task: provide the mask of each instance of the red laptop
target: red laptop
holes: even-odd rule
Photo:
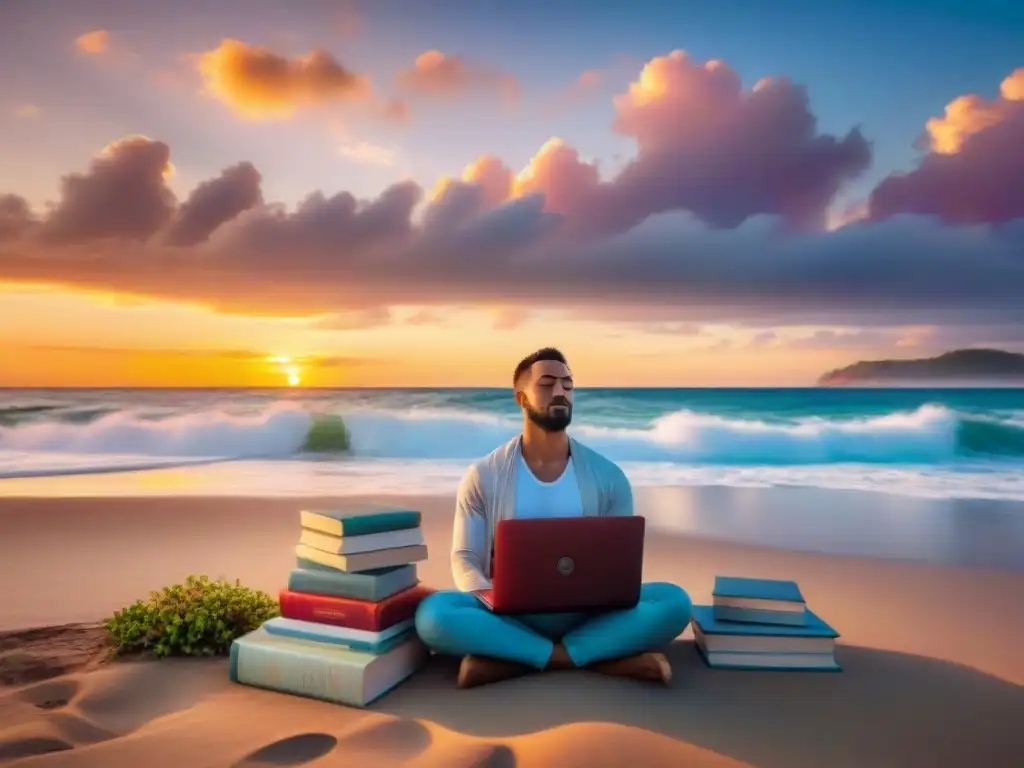
[[[591,611],[625,609],[637,605],[641,589],[645,527],[645,518],[637,516],[622,517],[600,517],[513,519],[499,521],[495,534],[492,589],[475,593],[494,613],[502,614]]]

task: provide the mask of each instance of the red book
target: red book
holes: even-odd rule
[[[373,602],[348,598],[296,592],[285,589],[280,591],[279,596],[281,615],[286,618],[313,622],[373,632],[380,632],[408,619],[412,619],[420,602],[436,590],[419,584],[395,594],[379,602]]]

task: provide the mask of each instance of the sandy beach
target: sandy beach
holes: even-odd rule
[[[65,660],[64,675],[0,688],[0,762],[21,766],[186,766],[333,765],[486,766],[904,766],[1015,766],[1024,760],[1020,713],[1024,711],[1024,576],[1006,543],[1009,529],[985,530],[954,538],[970,546],[939,546],[927,527],[917,538],[906,519],[896,537],[868,528],[857,539],[819,525],[812,537],[800,521],[791,525],[798,550],[783,548],[779,532],[763,547],[694,531],[676,535],[657,531],[648,536],[645,579],[678,582],[697,603],[708,602],[715,573],[796,579],[813,609],[839,629],[841,674],[715,671],[702,666],[688,630],[668,649],[675,678],[667,689],[583,672],[546,673],[465,692],[454,688],[456,662],[436,657],[424,672],[364,711],[231,685],[224,660],[96,663],[88,628],[6,636],[0,643],[0,669],[27,664],[26,655],[50,653]],[[329,499],[190,498],[9,498],[0,500],[0,582],[7,585],[0,611],[0,632],[92,622],[157,589],[196,573],[227,577],[275,593],[292,565],[298,509],[331,503]],[[401,499],[423,510],[430,560],[421,566],[421,579],[440,589],[451,585],[448,563],[452,498]],[[758,518],[751,504],[784,504],[785,498],[751,491],[739,507],[723,492],[719,500],[733,516]],[[831,507],[855,506],[856,497],[817,492]],[[873,538],[898,544],[880,551],[888,558],[866,557]],[[855,539],[853,553],[817,544]],[[656,502],[657,492],[638,493],[638,507]],[[677,493],[660,498],[660,510],[684,498]],[[986,540],[992,543],[992,567],[984,567]],[[917,550],[898,543],[931,540]]]

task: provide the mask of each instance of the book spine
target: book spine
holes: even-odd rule
[[[340,573],[347,573],[334,568],[330,566],[319,563],[314,560],[300,556],[296,556],[295,561],[295,565],[297,569],[313,571],[320,571],[333,574]]]
[[[351,574],[337,570],[298,568],[291,571],[288,578],[287,587],[289,591],[324,595],[376,602],[383,600],[415,584],[417,580],[416,568],[413,564],[406,569],[401,569],[378,576],[372,576],[365,574]]]
[[[419,527],[421,523],[421,513],[414,511],[398,511],[354,516],[340,520],[341,536],[355,536],[414,528]]]
[[[349,535],[340,537],[309,529],[303,529],[300,540],[303,543],[315,549],[340,555],[352,555],[401,547],[423,545],[424,541],[421,529],[417,528],[399,530],[355,536]]]
[[[412,619],[420,602],[435,590],[423,585],[416,585],[377,603],[362,600],[282,590],[279,596],[282,617],[374,632],[383,631],[400,622]]]
[[[279,594],[281,615],[286,618],[320,623],[373,632],[380,632],[379,616],[376,610],[376,603],[339,597],[293,592],[289,590],[282,590]]]
[[[336,662],[314,653],[305,654],[298,644],[285,651],[278,647],[234,641],[231,652],[230,677],[233,682],[357,707],[366,706],[364,679],[366,671],[361,667]]]
[[[341,569],[351,572],[357,573],[389,566],[419,562],[427,558],[427,549],[425,545],[420,545],[385,549],[351,555],[345,555],[337,556],[339,564],[345,566]],[[335,557],[333,555],[325,555],[329,558]]]

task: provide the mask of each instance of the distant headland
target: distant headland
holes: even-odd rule
[[[948,352],[933,358],[861,361],[849,366],[826,373],[818,379],[818,386],[986,386],[1024,386],[1024,355],[996,349],[962,349]]]

